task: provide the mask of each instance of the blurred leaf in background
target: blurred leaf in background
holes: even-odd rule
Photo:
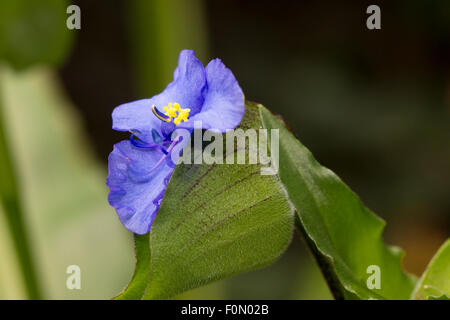
[[[57,65],[61,63],[69,51],[72,37],[65,26],[65,9],[68,3],[67,1],[49,0],[39,1],[35,0],[25,1],[19,0],[17,1],[1,1],[0,6],[0,62],[5,61],[17,69],[22,70],[35,64],[44,64]],[[16,252],[4,262],[5,266],[17,261],[22,277],[22,283],[27,293],[27,297],[36,299],[42,297],[42,291],[39,287],[39,280],[36,275],[36,267],[33,261],[34,253],[30,252],[28,231],[24,224],[22,196],[16,174],[20,171],[15,167],[12,142],[8,140],[10,136],[5,127],[8,120],[3,117],[3,109],[7,109],[5,100],[2,95],[1,99],[0,122],[0,166],[2,178],[0,192],[0,199],[2,203],[2,221],[5,229],[3,249],[12,246]],[[14,296],[14,290],[4,289],[7,294]],[[7,241],[9,236],[12,241]],[[10,280],[3,283],[11,283]],[[7,250],[3,253],[7,255]]]
[[[91,151],[80,127],[78,116],[62,92],[54,73],[46,68],[37,68],[18,74],[4,66],[0,73],[6,129],[12,148],[12,152],[19,178],[20,190],[24,203],[25,219],[34,254],[37,259],[39,282],[44,286],[45,298],[109,298],[122,289],[132,272],[133,262],[131,235],[122,227],[113,210],[107,203],[107,189],[105,185],[106,170],[91,158]],[[82,290],[67,290],[66,285],[66,268],[70,265],[77,265],[81,267]],[[1,256],[2,263],[6,260]]]
[[[429,264],[418,283],[412,295],[412,299],[437,299],[450,300],[450,238],[439,249]]]
[[[0,294],[8,298],[24,298],[23,279],[18,279],[15,255],[24,251],[17,246],[27,246],[26,238],[31,239],[32,256],[38,260],[35,267],[29,259],[24,268],[34,270],[46,298],[109,298],[120,286],[120,273],[125,284],[132,258],[127,234],[120,227],[106,201],[106,188],[104,184],[104,172],[90,157],[90,152],[77,121],[77,117],[64,96],[53,71],[46,68],[35,68],[18,74],[2,64],[0,74],[3,120],[5,135],[8,139],[10,156],[3,154],[12,160],[14,172],[18,175],[19,194],[24,204],[15,203],[23,208],[24,213],[16,211],[8,214],[20,218],[23,214],[27,232],[22,236],[14,228],[3,233],[1,257],[2,265],[0,269],[2,282]],[[72,34],[66,27],[66,9],[70,2],[61,0],[20,0],[16,1],[2,1],[0,5],[0,59],[6,61],[16,69],[24,70],[36,64],[57,66],[63,62],[71,47]],[[66,287],[66,267],[74,264],[80,266],[82,274],[82,291],[69,291]],[[12,230],[17,247],[12,249],[13,242],[7,240]],[[1,218],[1,230],[7,230],[9,225]],[[104,270],[117,270],[118,274],[105,273]]]
[[[179,52],[183,49],[194,49],[198,58],[203,61],[208,61],[208,48],[207,35],[208,31],[203,0],[131,0],[127,2],[128,26],[131,53],[136,77],[139,96],[151,96],[163,90],[167,84],[171,82],[176,65]]]
[[[18,253],[12,240],[8,222],[4,211],[0,205],[0,260],[1,258],[0,267],[0,299],[25,299],[29,297],[25,289],[25,285],[23,279],[23,275],[21,271],[21,266],[18,259]]]
[[[2,93],[0,89],[0,186],[0,212],[2,216],[0,219],[4,224],[5,233],[3,234],[4,242],[3,247],[6,261],[4,265],[13,265],[17,260],[17,266],[22,278],[22,284],[27,294],[27,298],[38,299],[42,296],[38,286],[38,281],[31,251],[29,245],[29,238],[24,224],[22,200],[16,176],[16,169],[14,165],[14,159],[11,155],[11,141],[8,141],[9,136],[6,131],[4,113],[4,102]],[[7,253],[12,249],[15,251],[13,255]]]
[[[24,69],[34,64],[40,64],[57,65],[61,63],[69,52],[71,47],[72,39],[72,35],[66,26],[66,9],[70,1],[62,0],[15,0],[13,1],[1,1],[0,6],[0,60],[6,60],[14,67],[18,69]]]

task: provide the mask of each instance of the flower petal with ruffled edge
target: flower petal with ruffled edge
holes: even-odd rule
[[[220,59],[214,59],[206,66],[207,83],[208,89],[205,98],[204,104],[200,112],[190,118],[188,122],[184,123],[179,127],[193,127],[194,121],[202,121],[202,129],[208,129],[215,132],[224,132],[230,129],[234,129],[241,121],[245,111],[244,98],[243,92],[233,74],[222,62]]]
[[[121,222],[127,229],[137,234],[144,234],[149,231],[159,207],[169,180],[174,168],[165,163],[152,172],[151,170],[160,159],[163,154],[158,148],[144,149],[135,147],[128,141],[123,141],[116,144],[108,159],[108,166],[109,172],[107,180],[107,185],[110,189],[108,200],[111,206],[115,208]]]

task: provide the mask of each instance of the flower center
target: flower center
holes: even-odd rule
[[[155,116],[159,119],[165,122],[171,122],[173,118],[174,119],[173,121],[175,125],[179,125],[181,121],[187,121],[191,110],[188,108],[182,109],[178,103],[168,103],[168,105],[163,107],[164,113],[160,112],[153,104],[152,109],[152,110]]]

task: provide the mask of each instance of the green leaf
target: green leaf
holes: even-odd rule
[[[413,294],[411,298],[415,299],[442,300],[450,300],[450,239],[448,239],[437,252],[430,262],[427,268],[418,282]]]
[[[178,164],[170,181],[164,198],[149,235],[136,237],[137,265],[132,281],[126,290],[116,299],[154,299],[169,298],[186,291],[235,274],[256,269],[269,264],[278,258],[290,242],[293,226],[293,214],[282,187],[276,176],[260,175],[261,165],[237,165]],[[251,128],[259,129],[261,125],[258,107],[249,106],[240,127],[244,129]]]
[[[53,65],[57,65],[61,63],[68,53],[71,46],[72,35],[73,31],[68,30],[66,26],[66,20],[68,16],[66,9],[69,4],[67,0],[16,0],[12,1],[0,1],[0,59],[4,59],[17,69],[23,69],[38,63]]]
[[[271,129],[279,129],[280,146],[279,165],[279,172],[280,178],[287,190],[289,198],[297,210],[297,227],[303,233],[319,264],[336,298],[385,299],[408,299],[414,286],[414,279],[403,272],[401,266],[402,253],[399,249],[385,246],[381,237],[385,222],[365,207],[357,196],[331,171],[318,163],[313,156],[286,128],[284,122],[272,114],[264,107],[260,106],[264,127]],[[369,276],[366,269],[373,264],[379,267],[381,272],[381,288],[369,290],[366,284]]]

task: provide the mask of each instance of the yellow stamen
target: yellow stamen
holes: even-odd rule
[[[170,122],[174,117],[174,123],[175,125],[179,125],[181,121],[188,121],[190,110],[189,108],[184,109],[177,103],[168,103],[168,105],[163,107],[163,108],[165,112],[164,114],[169,117],[168,121],[166,122]]]
[[[191,109],[187,108],[185,109],[180,109],[178,116],[174,121],[174,122],[177,126],[181,121],[185,121],[184,122],[188,120],[188,118],[190,110]]]
[[[169,116],[170,120],[177,117],[176,107],[173,106],[172,103],[168,103],[168,106],[164,106],[163,108],[165,112],[165,115]],[[179,105],[178,106],[179,108]]]

